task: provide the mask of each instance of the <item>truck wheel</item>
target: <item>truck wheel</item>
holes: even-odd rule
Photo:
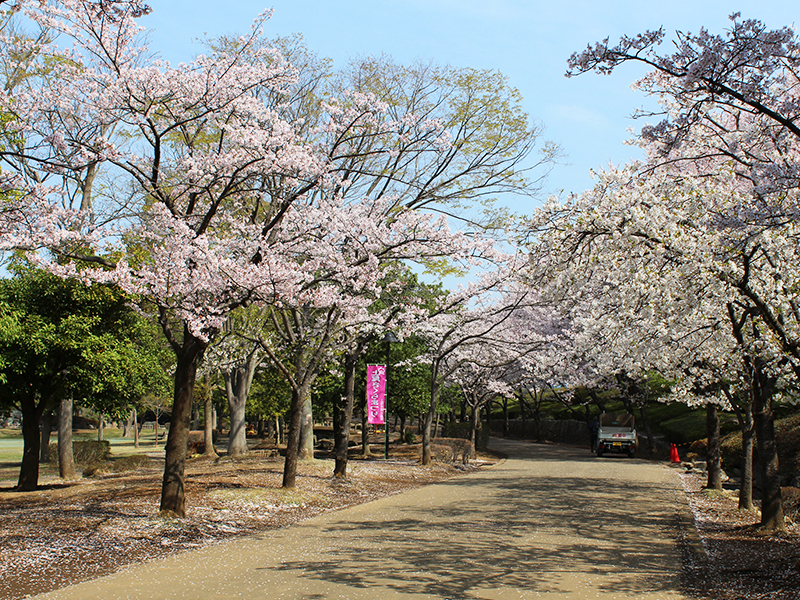
[[[602,457],[603,455],[603,450],[602,448],[598,448],[597,451],[597,457]]]
[[[628,452],[628,457],[633,458],[635,457],[635,451],[634,449],[630,449]]]

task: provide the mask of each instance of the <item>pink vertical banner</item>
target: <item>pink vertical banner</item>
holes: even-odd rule
[[[368,423],[373,424],[384,424],[386,381],[386,365],[367,365],[367,399]]]

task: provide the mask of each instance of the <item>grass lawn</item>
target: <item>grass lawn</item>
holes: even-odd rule
[[[122,431],[116,428],[105,428],[104,433],[104,439],[110,442],[112,456],[116,458],[128,455],[158,453],[163,452],[165,440],[162,436],[156,445],[154,429],[143,429],[139,442],[139,448],[135,448],[133,438],[122,438]],[[0,480],[16,480],[19,475],[19,470],[23,449],[23,441],[21,429],[4,428],[0,430]],[[73,441],[97,441],[97,430],[75,430],[73,434]],[[54,463],[41,463],[40,468],[40,476],[58,476],[58,464]],[[159,429],[159,435],[163,436],[166,431],[163,427]],[[56,441],[55,432],[51,437],[51,444]]]

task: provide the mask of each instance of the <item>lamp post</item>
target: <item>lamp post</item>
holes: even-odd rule
[[[390,344],[399,341],[391,331],[386,331],[382,337],[381,341],[385,343],[386,377],[384,408],[384,430],[385,434],[384,453],[384,458],[388,459],[389,436],[388,423],[388,397],[389,385]]]

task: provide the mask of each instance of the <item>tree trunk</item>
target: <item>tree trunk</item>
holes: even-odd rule
[[[407,416],[405,412],[404,412],[399,415],[399,428],[400,436],[398,440],[398,445],[405,444],[406,442],[406,426]]]
[[[473,446],[473,448],[477,448],[476,439],[480,416],[480,406],[473,406],[471,409],[470,435],[469,439]]]
[[[525,411],[525,404],[522,399],[522,395],[520,392],[517,396],[520,412],[520,418],[522,430],[521,431],[521,439],[527,439],[527,421]]]
[[[123,428],[122,437],[126,438],[130,437],[133,431],[135,424],[135,409],[131,409],[125,422]]]
[[[431,397],[429,407],[424,419],[422,430],[422,465],[428,465],[432,463],[431,440],[431,428],[437,411],[439,388],[434,379],[431,388]]]
[[[304,394],[302,389],[295,389],[292,393],[292,398],[290,407],[290,411],[288,432],[286,436],[286,454],[284,468],[282,487],[289,489],[295,488],[301,425],[303,413]]]
[[[198,362],[207,346],[206,342],[192,335],[187,326],[184,326],[183,345],[176,349],[177,361],[174,378],[174,392],[172,413],[165,453],[165,463],[160,506],[161,516],[185,518],[185,464],[187,452],[191,411]]]
[[[105,419],[102,413],[99,415],[98,428],[98,442],[103,442],[104,440]]]
[[[136,408],[132,409],[134,429],[134,447],[138,449],[139,447],[141,428],[138,421],[138,414]]]
[[[361,423],[362,427],[361,431],[362,453],[362,457],[366,458],[371,457],[371,452],[369,440],[370,425],[368,421],[368,415],[366,407],[366,400],[365,400],[361,410]]]
[[[346,478],[350,432],[350,425],[355,393],[355,376],[357,357],[355,351],[347,351],[344,358],[344,396],[335,408],[334,417],[334,448],[335,460],[334,477],[342,479]]]
[[[307,393],[303,399],[300,436],[298,452],[298,457],[302,460],[309,460],[314,458],[314,425],[312,403],[311,394]]]
[[[230,428],[228,436],[227,456],[241,456],[247,453],[245,409],[248,395],[242,390],[244,374],[240,368],[235,368],[223,374],[226,388],[230,419]]]
[[[753,410],[762,486],[761,527],[771,531],[786,531],[783,510],[779,471],[779,465],[774,428],[774,415],[772,409],[772,399],[776,379],[768,374],[760,359],[755,360],[753,394]]]
[[[752,410],[752,406],[748,403],[745,408],[741,411],[742,419],[740,423],[740,427],[742,434],[742,459],[743,465],[741,482],[739,494],[739,508],[750,511],[754,511],[755,509],[752,490],[753,486],[753,460],[754,438],[754,426]]]
[[[38,485],[40,445],[41,440],[40,429],[40,421],[45,403],[42,399],[37,403],[34,398],[23,398],[20,403],[22,415],[23,453],[17,487],[17,491],[31,491],[36,489]]]
[[[652,455],[656,454],[656,450],[651,428],[647,417],[646,408],[645,404],[639,404],[639,411],[642,424],[644,427],[646,436],[648,441],[648,445],[647,450],[648,454]]]
[[[228,456],[238,456],[248,453],[246,434],[246,405],[256,369],[262,360],[254,349],[244,362],[231,368],[223,373],[230,414],[230,424]]]
[[[720,449],[721,444],[720,435],[720,424],[717,405],[712,403],[706,404],[706,426],[708,442],[707,449],[707,480],[706,489],[722,490],[721,466]]]
[[[71,395],[61,398],[59,407],[58,422],[58,442],[59,474],[62,479],[72,479],[76,478],[76,473],[74,461],[72,432],[73,428],[73,400]]]
[[[750,373],[750,398],[741,403],[736,402],[727,385],[722,388],[735,410],[742,435],[742,459],[743,463],[741,484],[739,494],[739,508],[751,511],[755,510],[752,494],[753,482],[753,451],[755,427],[753,416],[753,403],[755,396],[754,383],[756,366],[747,350],[744,340],[743,330],[746,320],[737,318],[735,308],[732,303],[727,303],[727,310],[732,329],[732,333],[743,353],[745,366]]]
[[[40,420],[40,463],[44,463],[49,462],[50,458],[49,453],[49,446],[54,416],[53,411],[45,411]]]
[[[213,402],[211,393],[208,393],[204,399],[204,451],[203,456],[208,459],[216,459],[218,456],[214,448],[213,433],[214,415]]]

